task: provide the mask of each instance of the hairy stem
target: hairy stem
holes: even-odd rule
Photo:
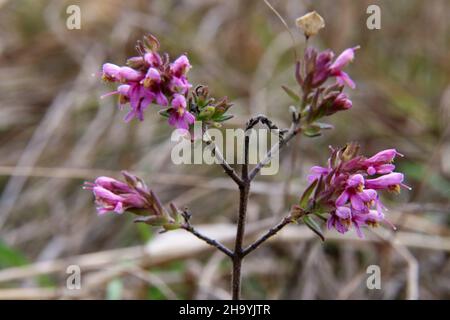
[[[235,171],[228,163],[223,156],[221,152],[217,146],[210,140],[206,141],[207,146],[212,146],[212,153],[216,158],[217,159],[224,170],[238,186],[242,186],[243,182],[242,180]]]
[[[243,256],[242,252],[244,235],[245,235],[246,214],[250,187],[250,181],[248,177],[248,169],[249,147],[249,135],[245,134],[244,151],[244,163],[242,166],[241,178],[243,182],[243,185],[239,187],[240,196],[238,218],[236,236],[233,260],[232,287],[232,300],[240,300],[241,280],[241,269]]]
[[[243,250],[242,255],[244,257],[250,253],[254,250],[271,237],[278,233],[280,230],[290,223],[294,222],[293,221],[291,216],[287,216],[275,226],[273,227],[253,243]]]
[[[293,221],[290,215],[287,217],[248,247],[243,250],[243,242],[245,234],[246,217],[250,188],[252,179],[259,173],[261,169],[271,161],[273,155],[288,143],[294,136],[300,132],[300,116],[295,109],[292,113],[292,123],[289,129],[281,130],[269,120],[266,116],[262,115],[252,118],[248,121],[245,132],[244,149],[244,165],[243,163],[240,177],[230,165],[225,160],[219,149],[216,147],[211,139],[207,139],[207,145],[213,147],[212,152],[226,172],[239,187],[239,207],[234,251],[232,251],[219,242],[201,234],[190,225],[188,212],[184,212],[185,224],[181,227],[195,236],[221,251],[231,258],[233,266],[232,275],[232,300],[239,300],[241,292],[241,268],[244,257],[255,249],[268,239],[274,235],[286,225]],[[271,130],[275,130],[279,131],[280,137],[280,141],[272,147],[263,160],[261,161],[249,172],[249,150],[250,130],[259,122],[266,126]]]
[[[202,234],[189,224],[185,224],[181,227],[185,230],[189,232],[198,238],[202,240],[221,251],[228,256],[232,258],[233,258],[233,252],[224,245],[216,240],[210,238]]]
[[[284,137],[269,150],[264,159],[257,164],[249,174],[249,181],[253,180],[263,167],[267,165],[271,160],[274,154],[275,154],[281,150],[292,138],[300,132],[300,130],[298,127],[298,121],[293,121],[291,126],[290,128]]]

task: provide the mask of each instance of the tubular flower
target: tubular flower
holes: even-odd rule
[[[370,188],[378,190],[384,190],[386,189],[394,191],[399,192],[401,186],[408,188],[410,188],[403,184],[404,176],[402,173],[393,172],[388,174],[380,176],[380,177],[373,179],[366,180],[365,185],[368,188]]]
[[[352,102],[345,93],[341,92],[333,92],[335,93],[328,94],[320,105],[319,108],[323,113],[324,115],[329,116],[334,114],[337,112],[347,110],[351,108],[352,108]]]
[[[399,153],[394,149],[387,149],[376,154],[370,158],[369,158],[364,161],[364,165],[369,175],[380,174],[387,174],[392,172],[396,168],[392,163],[397,155],[404,156]]]
[[[333,228],[341,233],[345,233],[353,226],[359,236],[364,237],[361,228],[366,226],[375,227],[384,222],[392,225],[385,217],[383,211],[385,207],[380,201],[378,191],[384,190],[400,192],[400,187],[410,188],[403,184],[404,177],[403,173],[392,172],[393,168],[391,163],[399,153],[394,149],[384,150],[369,158],[357,155],[359,147],[355,144],[350,144],[340,150],[332,150],[332,155],[329,160],[327,168],[316,166],[311,168],[308,180],[316,189],[313,198],[309,200],[310,206],[307,210],[326,210],[329,214],[327,225],[329,229]],[[368,175],[379,174],[376,178],[368,179]]]
[[[129,212],[141,216],[134,221],[136,222],[142,222],[150,225],[163,227],[166,230],[171,230],[179,228],[181,219],[179,211],[175,206],[171,206],[171,216],[163,207],[159,199],[145,184],[143,180],[123,170],[122,174],[125,178],[125,182],[108,177],[103,176],[98,178],[93,182],[85,182],[83,188],[92,191],[97,205],[97,212],[101,215],[111,212],[121,214],[125,212]]]
[[[193,124],[195,120],[194,116],[186,110],[186,100],[184,96],[177,93],[172,101],[172,107],[168,111],[169,115],[168,122],[170,125],[175,127],[178,129],[183,129],[187,130],[190,124]]]
[[[134,183],[124,182],[108,177],[98,177],[93,183],[85,181],[84,188],[93,192],[97,206],[97,211],[100,215],[109,212],[115,212],[120,214],[127,210],[132,211],[151,210],[152,206],[149,200],[149,191],[146,185],[141,180],[123,171],[123,175],[136,182]]]
[[[348,74],[343,71],[343,68],[347,66],[354,58],[354,53],[360,46],[355,47],[346,49],[333,61],[335,54],[329,49],[319,52],[313,48],[309,48],[305,51],[304,60],[306,76],[304,80],[299,74],[296,75],[300,85],[306,85],[312,88],[316,88],[320,86],[331,77],[336,77],[338,84],[343,86],[346,84],[353,89],[355,88],[355,84]],[[300,73],[298,69],[296,73]]]
[[[354,82],[347,73],[341,70],[354,59],[354,52],[360,47],[358,46],[356,47],[347,49],[342,52],[331,65],[329,69],[330,75],[336,77],[339,84],[343,85],[347,84],[350,88],[354,89],[356,86]]]
[[[109,63],[104,64],[102,70],[102,79],[106,81],[120,84],[116,90],[101,96],[105,97],[110,95],[119,94],[119,101],[121,107],[129,102],[130,109],[125,118],[126,122],[136,118],[142,121],[144,118],[144,110],[152,103],[165,107],[171,105],[171,101],[179,94],[186,95],[192,86],[187,79],[187,73],[192,67],[185,53],[171,63],[170,62],[167,54],[161,56],[158,51],[159,47],[159,42],[152,36],[148,36],[144,38],[144,44],[139,43],[138,50],[141,56],[132,57],[127,60],[127,66],[119,66]],[[189,119],[186,123],[191,123]]]

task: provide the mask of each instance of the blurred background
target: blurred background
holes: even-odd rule
[[[174,201],[179,207],[188,206],[193,214],[192,221],[210,235],[228,242],[236,217],[238,192],[219,166],[198,165],[176,166],[170,160],[170,129],[162,118],[147,113],[145,121],[126,124],[114,98],[98,99],[111,89],[94,75],[105,61],[123,65],[125,58],[135,54],[134,45],[144,34],[151,32],[159,38],[162,48],[174,57],[187,51],[194,68],[190,71],[190,82],[207,84],[215,97],[228,96],[234,104],[231,112],[237,116],[227,123],[226,127],[242,127],[249,116],[264,113],[282,127],[289,125],[289,98],[279,87],[284,84],[295,88],[292,42],[280,21],[261,0],[50,1],[2,0],[0,4],[0,299],[229,299],[230,264],[223,254],[212,251],[188,233],[161,234],[145,225],[136,225],[130,215],[97,216],[91,193],[80,189],[83,182],[104,174],[118,178],[122,169],[141,175],[165,202]],[[337,54],[350,46],[361,45],[348,71],[357,84],[356,90],[347,90],[353,102],[352,111],[339,113],[329,119],[336,129],[316,138],[297,137],[283,152],[279,175],[258,177],[249,203],[248,228],[250,237],[275,222],[289,210],[306,184],[306,176],[309,166],[326,164],[329,145],[342,146],[348,141],[360,141],[363,154],[370,155],[384,148],[395,148],[406,156],[395,161],[413,190],[391,199],[387,194],[384,202],[389,208],[388,217],[399,229],[394,233],[386,228],[365,231],[366,239],[361,241],[353,234],[340,236],[329,232],[325,244],[301,225],[289,227],[246,259],[243,268],[243,297],[251,299],[450,299],[450,131],[450,2],[445,0],[424,1],[272,0],[272,4],[291,26],[300,52],[304,44],[300,31],[295,29],[294,19],[311,10],[317,10],[324,18],[327,26],[310,43],[318,49],[332,48]],[[372,3],[381,7],[381,30],[368,30],[366,9]],[[81,30],[68,30],[66,7],[73,4],[81,8]],[[375,264],[381,268],[381,290],[368,290],[366,268]],[[81,290],[69,290],[66,286],[71,264],[81,268]]]

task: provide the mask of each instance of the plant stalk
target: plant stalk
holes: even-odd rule
[[[243,257],[243,241],[245,233],[246,216],[250,186],[250,181],[248,175],[249,149],[249,136],[246,132],[244,144],[244,163],[242,166],[241,179],[243,183],[239,187],[239,192],[240,196],[239,201],[239,207],[237,227],[236,238],[235,242],[234,255],[232,260],[233,264],[232,281],[232,300],[240,300],[241,282],[241,270]]]

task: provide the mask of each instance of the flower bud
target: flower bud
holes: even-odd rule
[[[330,74],[329,67],[334,56],[334,53],[330,50],[326,50],[321,52],[317,55],[317,56],[315,64],[314,77],[313,75],[312,85],[315,87],[319,86],[327,80]]]
[[[143,57],[142,56],[138,56],[136,57],[132,57],[128,59],[127,58],[126,65],[134,69],[139,69],[145,66],[145,61]]]
[[[144,87],[148,88],[155,84],[159,84],[161,81],[161,77],[159,71],[154,68],[149,68],[146,74],[145,78],[143,82]]]
[[[119,73],[121,68],[118,66],[114,64],[109,63],[105,63],[102,68],[103,73],[102,75],[102,79],[105,81],[118,81],[119,79]]]
[[[170,69],[173,74],[177,77],[184,75],[190,70],[192,66],[190,64],[188,59],[186,55],[182,55],[176,59],[170,66]]]
[[[339,111],[349,110],[352,106],[352,101],[348,98],[346,94],[344,93],[335,92],[330,94],[325,97],[323,101],[318,108],[320,115],[324,115],[329,116]]]
[[[148,52],[144,54],[144,59],[147,64],[153,67],[157,67],[161,65],[162,64],[162,60],[160,56],[157,52]]]
[[[343,162],[348,161],[354,159],[357,155],[359,151],[360,146],[356,143],[353,142],[349,143],[348,143],[343,150],[341,155],[340,157]]]
[[[232,104],[228,102],[228,98],[227,97],[223,97],[214,105],[215,109],[215,115],[222,115],[226,112],[227,112],[230,107],[232,106]]]
[[[146,50],[150,52],[155,52],[159,50],[160,44],[157,38],[154,36],[150,34],[143,37],[143,43]]]
[[[143,78],[143,74],[140,72],[129,67],[123,66],[125,67],[121,67],[119,71],[119,75],[122,81],[139,81]]]
[[[213,106],[207,106],[201,111],[199,115],[200,119],[204,119],[207,120],[213,116],[216,110],[217,109]]]
[[[155,215],[161,215],[162,213],[155,209],[155,208],[152,204],[152,197],[142,180],[126,172],[122,172],[126,180],[126,183],[109,177],[98,177],[93,183],[87,182],[84,184],[83,188],[93,192],[97,206],[97,210],[99,214],[110,212],[122,213],[126,211],[143,213]]]

